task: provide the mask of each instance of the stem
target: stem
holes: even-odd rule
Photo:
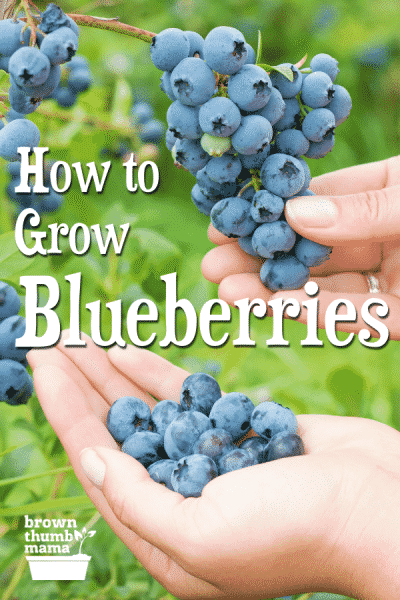
[[[146,42],[151,43],[152,39],[156,34],[124,23],[122,23],[115,19],[106,19],[95,17],[89,15],[69,14],[70,17],[79,25],[87,26],[100,29],[112,31],[130,36]]]
[[[96,128],[105,131],[114,131],[126,137],[131,137],[134,130],[131,126],[125,125],[112,124],[108,122],[93,116],[84,116],[82,122],[88,125],[91,125]],[[55,109],[49,109],[42,105],[40,105],[35,112],[51,119],[58,119],[64,121],[73,122],[75,118],[74,114]]]
[[[239,197],[241,196],[244,191],[250,187],[254,187],[254,183],[253,180],[251,180],[242,188],[241,189],[237,195]]]
[[[29,0],[21,0],[21,5],[23,6],[25,14],[26,14],[27,23],[25,27],[29,26],[31,29],[30,44],[31,46],[35,46],[36,42],[36,30],[37,28],[30,11],[29,4]]]
[[[13,595],[14,591],[19,583],[24,573],[27,563],[25,556],[23,556],[19,561],[9,584],[2,597],[2,600],[9,600]]]

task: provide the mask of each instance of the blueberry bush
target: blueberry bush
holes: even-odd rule
[[[64,32],[67,42],[47,50],[41,72],[26,73],[40,87],[54,74],[55,88],[22,119],[14,116],[9,95],[9,57],[0,50],[0,110],[4,130],[17,121],[28,122],[33,142],[40,131],[40,145],[51,148],[45,160],[88,163],[111,160],[113,165],[103,192],[82,194],[75,180],[61,198],[23,198],[35,208],[41,206],[42,232],[52,223],[131,224],[131,235],[121,256],[101,256],[94,246],[85,256],[75,256],[62,238],[60,255],[26,257],[18,251],[14,241],[14,223],[22,205],[13,188],[12,155],[6,153],[0,161],[0,281],[16,290],[22,304],[17,314],[24,316],[24,290],[19,285],[20,275],[51,274],[59,283],[63,296],[70,291],[64,275],[82,272],[83,304],[101,299],[102,304],[121,297],[124,314],[134,299],[149,298],[157,303],[160,314],[159,323],[143,324],[142,336],[165,332],[164,285],[159,276],[177,271],[179,297],[188,299],[198,311],[207,300],[218,297],[216,286],[205,281],[200,270],[201,259],[211,246],[205,235],[209,220],[190,200],[193,178],[189,172],[174,169],[170,152],[161,139],[167,125],[165,117],[171,101],[159,88],[159,78],[150,57],[149,38],[136,39],[115,31],[122,22],[155,33],[171,27],[198,32],[204,39],[213,28],[224,26],[238,28],[255,50],[261,30],[263,64],[297,63],[306,53],[310,57],[323,53],[336,57],[340,65],[340,83],[349,90],[353,105],[351,117],[341,125],[335,141],[335,149],[320,160],[309,161],[313,176],[358,163],[384,159],[398,153],[399,131],[397,108],[400,90],[398,81],[400,36],[397,25],[398,9],[393,3],[378,11],[375,3],[358,0],[344,6],[340,0],[321,3],[316,0],[234,1],[160,0],[154,4],[139,0],[133,4],[124,0],[62,0],[63,13],[113,19],[101,28],[79,24],[79,50],[68,61],[77,44],[70,31]],[[0,402],[0,586],[3,600],[102,599],[174,599],[153,579],[97,515],[70,466],[65,452],[45,418],[34,392],[27,403],[16,406]],[[334,348],[321,330],[322,348],[300,347],[306,327],[293,321],[285,322],[285,335],[291,346],[276,349],[266,347],[265,340],[272,335],[271,319],[251,322],[255,348],[235,348],[228,340],[223,349],[210,349],[199,336],[189,348],[151,346],[152,350],[191,372],[201,372],[217,377],[221,388],[228,393],[241,392],[258,404],[268,395],[297,414],[312,412],[370,417],[400,428],[399,346],[392,342],[377,351],[360,346],[356,340],[346,348]],[[85,551],[92,556],[86,582],[32,582],[23,553],[24,514],[74,517],[80,528],[96,529],[96,537],[85,542]],[[156,160],[160,173],[160,186],[154,194],[127,192],[121,165],[133,151],[139,161]],[[305,600],[339,600],[338,596],[317,593],[296,596]],[[69,304],[61,302],[57,310],[63,326],[68,326]],[[229,326],[231,340],[237,336],[239,320],[235,313]],[[15,104],[33,96],[21,95],[19,85],[12,83]],[[216,323],[213,329],[216,340],[227,330],[226,324]],[[21,19],[26,17],[27,0],[15,6]],[[82,310],[82,330],[89,331],[89,312]],[[109,323],[104,310],[102,314],[103,337],[107,338]],[[185,324],[178,319],[177,334],[183,336]],[[36,7],[44,13],[48,3],[39,0]]]

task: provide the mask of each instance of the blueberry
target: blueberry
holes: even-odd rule
[[[232,145],[236,151],[242,154],[249,155],[257,153],[262,153],[265,148],[269,146],[273,136],[273,132],[272,125],[263,117],[259,115],[250,115],[242,118],[241,124],[232,136]]]
[[[271,151],[271,145],[269,144],[260,152],[253,154],[249,155],[241,154],[239,152],[238,156],[241,162],[243,167],[247,169],[260,169],[265,160],[269,155]]]
[[[301,94],[302,101],[305,105],[315,109],[323,107],[327,105],[331,101],[335,94],[333,84],[331,78],[325,73],[321,71],[317,71],[308,75],[303,84]]]
[[[171,85],[171,72],[167,71],[165,71],[161,77],[160,80],[160,89],[167,95],[170,100],[175,101],[176,99],[173,89]]]
[[[222,183],[218,183],[210,178],[207,173],[207,164],[206,167],[200,170],[196,174],[196,179],[200,189],[206,196],[212,199],[218,200],[224,198],[229,197],[235,193],[237,187],[236,184],[236,177],[234,181]]]
[[[324,108],[319,108],[307,114],[302,125],[302,130],[307,139],[313,142],[319,142],[323,140],[327,134],[333,133],[336,126],[334,114],[328,109]],[[308,148],[303,154],[307,155]]]
[[[218,464],[220,475],[230,472],[258,464],[255,455],[251,452],[247,451],[246,449],[236,448],[230,452],[226,453],[219,459]]]
[[[3,319],[0,323],[0,357],[13,360],[20,361],[24,359],[29,349],[30,348],[18,347],[15,346],[15,341],[24,335],[26,327],[25,319],[22,316],[14,315]]]
[[[193,448],[193,454],[200,454],[205,455],[217,462],[222,455],[234,449],[235,447],[233,443],[232,437],[226,430],[213,428],[204,432],[197,440]]]
[[[162,139],[164,135],[166,129],[165,125],[161,120],[153,119],[146,122],[140,129],[139,134],[140,140],[144,143],[149,143],[158,144]]]
[[[190,43],[182,30],[175,28],[170,28],[164,30],[152,38],[150,49],[151,53],[151,59],[154,65],[159,69],[165,71],[172,71],[181,61],[189,56]]]
[[[293,74],[293,79],[292,83],[287,77],[276,71],[272,71],[270,75],[270,79],[274,87],[278,89],[284,99],[289,98],[293,98],[299,93],[302,86],[302,74],[298,68],[294,65],[289,63],[284,63],[278,66],[286,67],[290,68]]]
[[[241,32],[231,27],[221,26],[211,30],[204,40],[204,53],[205,61],[211,69],[221,74],[230,75],[236,73],[245,63],[248,56],[245,39]]]
[[[175,145],[175,162],[180,164],[194,175],[200,170],[207,165],[210,159],[209,155],[204,150],[198,140],[178,139]]]
[[[300,162],[295,158],[285,154],[278,153],[269,156],[265,161],[260,172],[260,177],[264,187],[274,194],[283,198],[287,198],[294,195],[303,187],[305,180],[305,175],[304,170]]]
[[[267,259],[262,266],[260,272],[260,278],[263,284],[273,292],[284,290],[298,289],[303,287],[310,277],[309,268],[304,265],[294,256],[289,255],[280,257],[276,259]]]
[[[305,181],[301,189],[299,190],[298,195],[305,195],[306,190],[307,191],[312,178],[311,175],[310,169],[306,161],[302,158],[298,158],[298,160],[301,164],[304,172],[305,177]]]
[[[88,90],[92,84],[92,77],[90,72],[88,69],[80,68],[71,71],[68,81],[68,85],[71,90],[76,93],[82,93]]]
[[[26,404],[33,391],[33,383],[32,378],[28,373],[25,367],[20,363],[13,360],[5,359],[0,361],[0,402],[2,401],[12,405],[17,405]]]
[[[216,82],[213,71],[200,58],[188,57],[180,62],[172,71],[170,80],[174,95],[183,104],[190,106],[196,106],[201,105],[211,99],[214,93]]]
[[[258,223],[269,223],[278,220],[284,209],[284,203],[282,198],[266,190],[259,190],[254,196],[251,204],[250,213],[254,221]]]
[[[9,99],[12,109],[23,115],[29,114],[35,111],[37,107],[41,104],[41,99],[37,100],[36,98],[30,97],[24,93],[25,92],[16,86],[11,85],[9,89]]]
[[[285,109],[284,114],[279,120],[275,122],[274,128],[278,131],[281,131],[292,128],[300,124],[300,106],[297,98],[293,98],[285,100]]]
[[[170,149],[170,152],[173,148],[178,139],[173,132],[169,129],[168,129],[165,134],[165,143],[169,151]]]
[[[249,203],[240,197],[233,197],[220,200],[213,207],[210,214],[212,224],[216,229],[228,237],[243,237],[251,234],[257,226],[251,217],[249,209]]]
[[[286,129],[277,135],[276,140],[276,144],[277,150],[281,153],[290,155],[298,158],[307,152],[309,148],[309,141],[301,131],[293,129]]]
[[[11,57],[9,63],[9,71],[15,82],[21,88],[25,89],[42,85],[48,77],[50,72],[50,62],[47,56],[38,49],[33,47],[28,47],[17,50]]]
[[[203,373],[195,373],[188,376],[184,381],[181,389],[180,402],[184,410],[192,410],[201,412],[208,416],[213,405],[221,396],[221,391],[218,382],[210,375]]]
[[[151,464],[161,459],[167,458],[164,451],[162,435],[149,431],[138,431],[125,439],[121,448],[123,452],[128,454],[140,462],[146,468]]]
[[[168,456],[172,459],[177,460],[192,453],[193,446],[201,434],[205,431],[212,428],[212,424],[206,415],[197,411],[185,411],[177,416],[167,428],[164,439],[164,446]]]
[[[270,440],[276,433],[284,432],[295,433],[297,430],[297,420],[295,415],[289,408],[272,401],[266,401],[259,404],[254,410],[251,416],[251,426],[256,433],[266,440]]]
[[[214,461],[207,456],[198,454],[191,454],[193,455],[183,457],[179,460],[177,466],[173,471],[171,477],[171,482],[174,490],[185,497],[200,497],[204,486],[218,475],[218,470]]]
[[[335,116],[335,123],[336,127],[343,123],[348,117],[352,107],[352,103],[351,98],[347,90],[343,86],[337,85],[333,86],[335,94],[333,98],[326,106]]]
[[[220,97],[216,97],[211,99],[200,107],[199,116],[200,125],[203,131],[217,137],[227,137],[232,135],[237,129],[241,122],[241,116],[239,108],[228,98]]]
[[[252,243],[252,234],[250,235],[238,238],[238,244],[241,249],[248,254],[255,257],[259,257],[257,253],[254,249]]]
[[[208,216],[209,216],[212,209],[216,202],[216,200],[207,196],[203,192],[200,188],[198,184],[194,184],[196,185],[192,187],[191,196],[192,200],[199,211]]]
[[[286,104],[282,97],[282,96],[278,89],[274,87],[272,87],[268,102],[265,106],[256,113],[267,119],[271,124],[271,125],[275,125],[279,120],[283,118],[286,108]]]
[[[151,430],[160,434],[164,439],[165,432],[168,426],[177,416],[183,412],[183,409],[181,405],[174,401],[168,400],[162,400],[156,404],[151,414],[150,424]]]
[[[148,468],[148,472],[150,477],[156,482],[166,486],[169,490],[173,491],[171,480],[171,476],[173,471],[177,466],[178,462],[170,459],[163,459],[152,463]]]
[[[305,452],[303,442],[299,435],[293,432],[284,431],[276,434],[272,437],[268,445],[267,454],[267,462],[277,459],[303,455]]]
[[[61,64],[65,63],[71,60],[76,53],[78,46],[78,36],[74,33],[70,27],[62,27],[48,34],[44,39],[40,47],[40,51],[47,56],[52,65]]]
[[[184,105],[178,101],[174,101],[169,107],[167,113],[167,121],[170,129],[178,139],[196,139],[201,137],[202,133],[199,122],[199,107],[192,107]]]
[[[338,65],[338,61],[329,55],[322,53],[316,55],[311,59],[310,66],[313,72],[318,71],[326,73],[330,78],[333,83],[339,72]]]
[[[24,22],[17,20],[15,23],[13,19],[0,20],[0,56],[10,57],[18,50],[29,45],[31,31],[30,28],[26,29],[22,35],[22,30],[25,26]]]
[[[184,33],[189,42],[190,46],[189,51],[189,57],[194,57],[197,53],[200,59],[204,59],[204,54],[203,50],[204,46],[204,40],[201,35],[196,32],[192,31],[185,31]]]
[[[256,55],[254,50],[251,45],[246,42],[245,45],[245,46],[247,50],[247,58],[245,64],[255,64],[256,62]]]
[[[54,98],[61,107],[66,108],[70,108],[76,103],[77,99],[77,94],[68,87],[58,87],[54,93]]]
[[[244,436],[250,429],[250,420],[254,407],[250,399],[243,394],[233,392],[225,395],[216,402],[210,412],[210,420],[214,428],[223,429],[231,434],[234,441]]]
[[[63,202],[63,196],[52,189],[47,193],[42,195],[38,195],[37,197],[39,204],[39,208],[38,212],[43,213],[48,213],[53,212],[59,209]],[[34,204],[32,207],[35,208]]]
[[[52,94],[59,84],[61,79],[61,69],[59,65],[52,65],[48,76],[46,80],[40,85],[28,87],[25,88],[25,93],[31,97],[39,100],[49,96]],[[10,75],[10,80],[11,84],[17,86],[17,84],[14,79],[12,75]]]
[[[6,72],[7,74],[9,71],[9,63],[10,57],[6,56],[0,56],[0,70],[2,70]]]
[[[248,64],[241,67],[240,71],[230,77],[228,83],[228,94],[230,99],[241,109],[247,111],[255,111],[264,107],[268,102],[272,89],[272,84],[268,73],[260,67],[252,64]]]
[[[206,173],[210,179],[218,184],[229,183],[235,182],[242,169],[242,165],[239,158],[238,158],[226,154],[220,157],[214,157],[210,159],[206,167]]]
[[[62,27],[66,27],[70,26],[69,18],[67,16],[62,10],[61,8],[53,3],[47,4],[46,10],[42,13],[41,17],[40,30],[47,34],[52,32]]]
[[[295,246],[295,255],[301,263],[308,267],[314,267],[323,264],[329,257],[332,251],[331,247],[319,244],[303,237]]]
[[[311,142],[309,149],[305,155],[305,157],[312,159],[317,159],[322,158],[328,154],[333,149],[335,141],[335,137],[333,132],[327,134],[321,142]]]
[[[145,431],[149,429],[151,415],[151,411],[149,407],[145,402],[138,398],[129,396],[125,396],[120,398],[114,402],[108,412],[107,419],[107,429],[117,442],[123,442],[134,433],[138,431]]]
[[[0,321],[1,321],[13,315],[17,315],[21,307],[21,302],[19,297],[16,291],[13,287],[2,281],[0,281]]]
[[[268,447],[268,443],[264,439],[259,436],[254,436],[247,439],[242,442],[239,447],[242,449],[252,453],[254,456],[258,464],[266,462],[266,451]]]
[[[280,251],[287,252],[293,248],[296,240],[296,234],[286,221],[273,221],[275,222],[265,223],[259,226],[255,231],[252,238],[253,247],[259,256],[267,258],[271,258],[274,252]]]

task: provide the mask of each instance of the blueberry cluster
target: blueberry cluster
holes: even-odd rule
[[[52,94],[47,98],[56,100],[59,106],[65,108],[71,108],[77,101],[78,95],[88,90],[92,84],[92,75],[87,61],[82,55],[76,55],[65,65],[64,72],[65,77],[62,77],[58,85]]]
[[[160,87],[172,101],[167,113],[168,127],[165,140],[176,164],[185,168],[196,177],[197,181],[192,190],[192,200],[200,211],[210,216],[214,227],[228,237],[237,238],[241,248],[250,255],[264,259],[260,273],[261,282],[272,291],[300,288],[308,281],[310,268],[321,264],[328,259],[332,249],[297,235],[284,219],[284,204],[290,197],[314,194],[308,189],[311,179],[310,169],[304,158],[322,158],[333,149],[336,128],[348,117],[351,107],[351,99],[346,89],[334,83],[339,70],[335,59],[325,54],[317,54],[311,61],[310,69],[300,70],[296,65],[285,63],[274,67],[256,64],[255,52],[238,29],[222,26],[214,29],[204,39],[195,32],[169,28],[152,38],[151,56],[154,66],[163,71]]]
[[[7,195],[16,205],[16,210],[17,214],[27,208],[34,208],[38,214],[54,212],[59,209],[63,201],[63,196],[55,191],[51,186],[50,177],[50,171],[51,163],[46,162],[44,170],[44,185],[50,189],[49,193],[39,194],[33,192],[27,193],[20,193],[15,190],[20,184],[20,162],[10,162],[7,166],[7,170],[10,176],[10,181],[7,187]]]
[[[12,405],[26,404],[33,391],[33,383],[32,378],[27,371],[25,367],[25,360],[27,349],[15,347],[15,340],[20,337],[25,333],[25,319],[17,314],[22,306],[19,297],[15,289],[11,286],[4,282],[0,281],[0,402],[2,401]]]
[[[28,114],[33,113],[43,100],[53,94],[61,80],[61,65],[71,60],[77,52],[79,29],[75,22],[56,5],[51,3],[41,15],[40,28],[37,37],[37,46],[30,46],[31,31],[21,19],[7,19],[0,22],[0,67],[10,75],[9,101],[12,108],[20,117],[10,121],[0,130],[0,156],[8,161],[15,161],[20,159],[17,149],[20,146],[39,146],[40,132],[36,125],[24,117]]]
[[[245,394],[235,392],[222,395],[218,383],[212,376],[202,373],[196,373],[186,378],[181,389],[180,403],[169,400],[161,400],[152,411],[146,403],[136,397],[123,397],[118,399],[109,410],[107,418],[107,427],[114,439],[122,445],[122,451],[132,456],[148,469],[149,474],[153,480],[187,497],[199,497],[205,485],[219,475],[250,466],[282,458],[305,454],[301,438],[297,433],[297,418],[291,410],[272,401],[263,402],[256,407]],[[242,440],[253,429],[256,435]]]

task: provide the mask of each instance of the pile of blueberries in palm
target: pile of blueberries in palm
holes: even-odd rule
[[[154,408],[152,412],[147,404],[138,398],[126,396],[118,399],[109,410],[107,418],[107,428],[115,440],[122,445],[122,451],[132,456],[144,466],[153,480],[187,497],[199,497],[205,485],[219,475],[250,466],[281,458],[297,456],[304,454],[303,442],[297,432],[297,418],[291,410],[272,401],[265,401],[255,407],[251,400],[243,394],[235,392],[222,395],[218,382],[209,374],[197,373],[186,377],[181,390],[180,403],[170,400],[161,400]],[[252,428],[256,435],[243,440]]]
[[[29,46],[31,34],[30,28],[25,29],[26,23],[19,18],[0,21],[0,67],[10,74],[9,100],[14,117],[0,130],[0,156],[9,162],[21,159],[16,149],[20,146],[34,147],[39,145],[40,133],[36,125],[24,117],[36,110],[42,100],[51,96],[59,85],[61,78],[61,65],[71,60],[77,51],[78,45],[79,28],[74,21],[55,4],[49,4],[41,16],[40,30],[37,34],[37,46]],[[19,114],[19,118],[15,118],[15,112]]]
[[[326,54],[318,54],[311,59],[310,69],[301,70],[295,65],[286,62],[276,67],[257,65],[255,53],[240,31],[234,28],[222,26],[214,29],[204,39],[195,32],[169,28],[152,38],[151,57],[155,66],[163,71],[160,87],[172,101],[167,113],[168,130],[166,136],[167,147],[171,150],[176,164],[181,165],[196,177],[197,181],[192,190],[192,199],[199,210],[209,216],[214,227],[228,237],[238,238],[239,245],[247,254],[264,259],[260,273],[261,281],[272,291],[300,288],[308,281],[310,268],[321,264],[329,258],[331,249],[297,235],[284,219],[284,204],[290,197],[314,194],[308,189],[311,179],[310,169],[304,158],[315,159],[324,157],[334,146],[335,128],[346,120],[351,108],[351,99],[346,89],[334,82],[339,71],[337,60]]]
[[[33,391],[33,383],[32,378],[27,371],[25,367],[26,348],[16,348],[14,341],[25,333],[25,319],[17,314],[22,306],[19,297],[15,289],[5,282],[0,281],[0,402],[5,402],[11,405],[17,405],[26,404]]]

